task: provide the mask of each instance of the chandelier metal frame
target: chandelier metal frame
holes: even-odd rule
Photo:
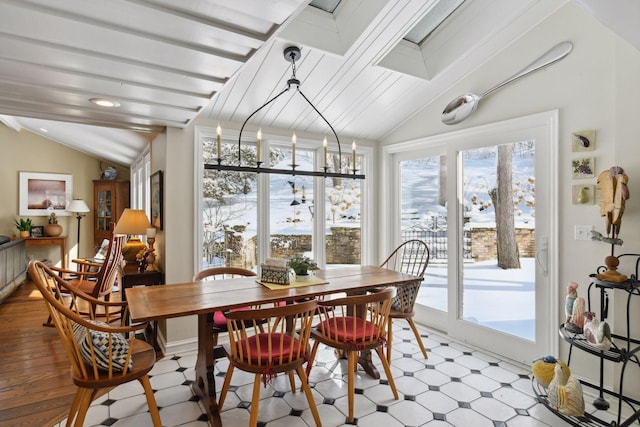
[[[339,164],[342,165],[342,153],[340,140],[332,125],[304,94],[300,88],[300,81],[296,76],[296,61],[301,58],[301,51],[299,47],[295,46],[290,46],[284,49],[283,53],[285,60],[291,63],[292,73],[292,77],[287,80],[287,87],[250,114],[244,122],[241,127],[238,138],[238,165],[223,164],[223,159],[220,157],[214,159],[217,163],[204,163],[204,170],[234,171],[239,172],[262,173],[294,175],[313,176],[332,178],[366,179],[364,174],[358,174],[354,163],[351,173],[329,172],[329,166],[324,166],[322,171],[318,171],[296,170],[298,164],[290,164],[291,169],[281,169],[262,167],[262,163],[258,158],[255,166],[243,166],[241,152],[242,135],[246,125],[253,116],[287,92],[293,88],[305,100],[330,128],[336,140],[338,147],[338,156]]]

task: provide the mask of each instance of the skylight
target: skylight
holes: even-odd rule
[[[309,4],[309,5],[320,9],[326,12],[333,14],[333,13],[339,4],[340,4],[341,0],[312,0]]]
[[[465,0],[440,0],[416,25],[412,30],[408,32],[404,38],[406,40],[419,45],[423,43],[464,1]]]

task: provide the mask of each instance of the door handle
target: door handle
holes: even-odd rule
[[[548,270],[548,241],[547,237],[540,237],[539,248],[536,249],[535,256],[536,263],[539,265],[544,275],[547,276]]]

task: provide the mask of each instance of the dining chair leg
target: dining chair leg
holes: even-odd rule
[[[211,335],[213,336],[213,340],[212,341],[213,347],[217,346],[218,338],[218,333],[215,333],[215,332]]]
[[[154,427],[162,427],[162,423],[161,421],[159,412],[151,384],[148,376],[144,375],[143,377],[139,378],[139,382],[142,384],[145,394],[149,411],[153,422]]]
[[[393,340],[393,328],[392,319],[390,316],[387,321],[387,344],[386,342],[387,349],[387,353],[386,357],[388,362],[391,363],[392,344]]]
[[[349,351],[348,354],[348,419],[351,424],[354,420],[354,411],[355,389],[355,373],[357,369],[358,351]]]
[[[318,347],[320,342],[315,340],[308,360],[306,368],[306,376],[309,377],[311,370],[313,366]]]
[[[297,366],[296,371],[302,383],[302,388],[304,392],[308,402],[309,407],[315,422],[316,427],[322,427],[321,420],[318,411],[310,386],[309,386],[307,377],[302,366]]]
[[[294,378],[293,371],[289,371],[288,373],[290,385],[292,393],[296,393],[295,379]]]
[[[251,405],[250,418],[249,427],[257,427],[257,422],[259,407],[260,394],[261,378],[261,374],[257,373],[259,374],[255,374],[253,389]]]
[[[390,369],[390,365],[385,358],[381,346],[375,349],[377,353],[380,358],[386,375],[393,394],[395,401],[399,398],[396,386]]]
[[[225,378],[220,395],[218,403],[218,406],[220,410],[222,409],[228,390],[234,369],[234,365],[230,364],[229,364],[225,377]]]
[[[67,420],[66,427],[70,427],[77,414],[78,409],[80,404],[82,400],[82,397],[86,389],[78,388],[75,395],[71,406],[68,415]]]
[[[85,417],[93,398],[96,394],[96,390],[88,389],[84,389],[81,400],[79,403],[78,410],[75,419],[74,426],[81,427],[84,425]]]
[[[425,359],[428,359],[428,355],[425,348],[421,338],[420,334],[414,321],[413,318],[407,318],[407,320],[414,334],[420,348]]]

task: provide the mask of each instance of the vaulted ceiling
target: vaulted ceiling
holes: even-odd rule
[[[294,44],[302,49],[302,57],[296,64],[302,91],[333,125],[337,132],[350,138],[380,140],[404,120],[569,0],[468,0],[420,46],[402,39],[440,0],[342,0],[333,14],[308,5],[308,0],[109,0],[2,0],[0,7],[0,121],[17,130],[23,128],[113,163],[129,166],[150,140],[167,126],[182,128],[197,117],[242,123],[253,110],[286,87],[286,80],[291,77],[291,66],[282,56],[283,49]],[[298,129],[324,134],[327,126],[299,97],[288,96],[261,111],[251,121],[256,126]],[[640,17],[640,0],[620,0],[616,9],[599,10],[598,0],[574,0],[640,49],[639,28],[626,23]],[[116,108],[102,108],[89,100],[105,98],[120,103]]]

